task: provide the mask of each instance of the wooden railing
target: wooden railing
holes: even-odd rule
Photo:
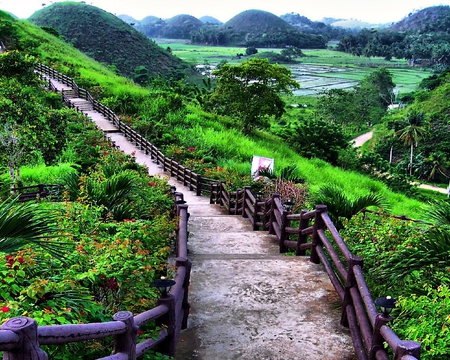
[[[311,211],[304,210],[299,214],[293,214],[285,209],[278,194],[273,194],[271,198],[265,199],[256,199],[249,186],[242,190],[228,192],[225,183],[219,182],[212,185],[210,203],[223,205],[230,214],[241,215],[252,223],[254,230],[264,230],[276,236],[278,240],[280,253],[285,253],[291,250],[297,255],[305,255],[308,249],[310,253],[310,259],[313,263],[322,264],[340,298],[342,306],[341,322],[343,326],[349,327],[353,342],[356,356],[358,360],[389,360],[388,354],[382,345],[386,342],[393,353],[396,360],[411,360],[420,358],[421,345],[415,341],[401,340],[387,324],[392,318],[386,318],[377,312],[375,304],[365,280],[362,269],[363,260],[353,255],[348,248],[328,215],[326,205],[317,205],[315,210]],[[298,225],[292,228],[292,222]]]
[[[115,125],[126,137],[147,154],[168,173],[187,186],[198,195],[209,195],[211,204],[219,204],[227,209],[229,214],[241,215],[251,222],[254,230],[263,230],[277,236],[280,252],[284,253],[291,249],[298,255],[305,255],[309,249],[311,262],[322,263],[342,303],[341,324],[350,328],[356,356],[358,360],[389,360],[383,345],[385,341],[393,352],[395,360],[419,360],[421,347],[417,342],[400,339],[387,324],[391,320],[377,313],[375,304],[364,278],[362,270],[363,259],[354,256],[347,247],[327,214],[325,205],[318,205],[314,211],[303,210],[300,214],[292,214],[285,209],[277,193],[268,199],[256,199],[249,186],[232,192],[228,191],[224,182],[207,178],[195,173],[178,163],[174,159],[166,157],[161,151],[130,127],[122,122],[111,110],[92,98],[89,93],[77,87],[80,95],[94,104],[94,109],[101,113]],[[41,65],[37,70],[63,82],[69,86],[73,83],[64,76],[55,77],[53,69]],[[297,227],[292,227],[291,223],[298,223]]]
[[[100,323],[42,326],[38,326],[34,319],[23,317],[12,318],[2,325],[0,332],[0,351],[3,351],[3,358],[11,360],[47,360],[48,356],[40,347],[40,345],[57,345],[96,339],[100,339],[110,336],[114,336],[114,346],[112,350],[112,355],[101,358],[103,360],[133,359],[144,354],[150,350],[155,349],[164,354],[173,356],[181,329],[186,328],[189,313],[188,290],[190,279],[191,264],[187,256],[187,240],[188,205],[179,203],[183,198],[183,194],[175,192],[175,208],[179,221],[176,243],[176,267],[175,284],[171,289],[168,296],[159,298],[158,305],[154,308],[134,316],[130,311],[120,311],[113,316],[113,321]],[[159,335],[154,339],[148,339],[137,343],[137,333],[140,327],[154,320],[160,328]],[[143,286],[150,286],[150,284],[143,284]]]
[[[24,202],[36,200],[40,199],[44,199],[52,201],[61,201],[63,196],[63,192],[64,186],[60,184],[38,184],[36,185],[14,188],[10,191],[12,191],[13,195],[18,196],[18,202]]]

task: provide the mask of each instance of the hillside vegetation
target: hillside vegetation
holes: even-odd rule
[[[77,2],[63,2],[53,4],[36,12],[28,20],[36,25],[53,28],[62,35],[67,42],[93,59],[117,69],[120,74],[131,78],[146,75],[150,77],[159,77],[181,79],[192,72],[187,64],[160,47],[151,40],[128,24],[110,13],[93,6]]]

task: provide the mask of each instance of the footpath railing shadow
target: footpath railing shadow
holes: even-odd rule
[[[249,187],[235,191],[228,191],[224,182],[203,177],[164,155],[161,151],[127,125],[121,122],[117,115],[94,99],[86,90],[79,89],[73,80],[41,64],[36,70],[77,90],[79,95],[92,103],[95,109],[112,122],[128,139],[148,155],[168,173],[197,194],[209,196],[211,204],[218,204],[226,208],[229,214],[239,215],[250,220],[254,230],[267,231],[278,238],[280,253],[284,253],[292,249],[296,255],[305,255],[309,250],[311,262],[322,264],[340,298],[342,306],[341,325],[349,327],[358,360],[388,360],[391,351],[394,360],[407,360],[420,359],[421,345],[417,342],[400,339],[391,328],[387,325],[392,319],[377,312],[376,306],[365,280],[362,269],[363,260],[353,255],[345,244],[328,215],[324,205],[317,205],[313,211],[304,210],[298,215],[286,210],[277,194],[268,199],[257,199]]]

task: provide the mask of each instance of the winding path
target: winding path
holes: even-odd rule
[[[361,135],[357,137],[352,140],[354,148],[355,147],[361,147],[363,144],[371,139],[373,135],[373,130],[370,131]],[[437,186],[425,184],[418,184],[418,187],[424,189],[436,191],[441,193],[448,194],[448,190],[446,188],[442,188]],[[450,188],[450,184],[449,182],[449,186]]]
[[[173,178],[169,178],[169,183],[176,186],[178,192],[182,192],[188,205],[189,216],[189,258],[193,261],[189,294],[191,306],[187,329],[182,331],[175,357],[180,360],[233,360],[237,359],[304,360],[355,360],[353,345],[349,330],[339,325],[341,314],[339,298],[322,266],[311,263],[308,257],[283,256],[278,253],[279,246],[275,236],[253,231],[250,223],[245,218],[225,214],[219,205],[211,205],[208,198],[196,195]],[[134,155],[137,162],[148,167],[149,175],[170,177],[151,158],[120,134],[116,127],[95,110],[85,109],[84,111],[123,152]],[[70,90],[67,85],[51,80],[58,90]],[[83,99],[75,98],[71,102],[83,106]]]

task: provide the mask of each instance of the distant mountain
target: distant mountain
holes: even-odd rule
[[[279,17],[299,30],[308,33],[315,34],[324,36],[329,40],[333,39],[337,41],[349,33],[341,28],[337,28],[323,22],[313,21],[304,16],[297,13],[288,13]]]
[[[197,30],[203,26],[203,22],[191,15],[181,14],[166,20],[166,25],[161,29],[160,36],[167,38],[178,39],[190,39],[191,32]]]
[[[393,31],[420,32],[429,32],[450,33],[450,6],[436,6],[432,7],[429,7],[414,13],[410,13],[407,17],[389,27],[389,30]]]
[[[269,12],[258,10],[248,10],[240,13],[218,28],[224,35],[224,40],[227,44],[241,46],[272,47],[278,47],[293,46],[307,48],[313,48],[311,47],[321,48],[325,47],[326,40],[321,36],[309,34],[300,31],[295,27],[279,17]]]
[[[222,24],[222,22],[215,18],[211,16],[204,16],[199,18],[199,20],[203,22],[205,24],[209,24],[218,25]]]
[[[165,77],[182,78],[191,70],[189,65],[157,45],[151,40],[128,24],[114,15],[96,7],[78,2],[61,2],[53,4],[34,13],[28,20],[36,25],[51,27],[57,30],[70,43],[75,47],[94,59],[105,64],[115,66],[121,74],[133,78],[137,72],[142,73],[148,71],[149,75],[155,77],[161,76]]]
[[[122,14],[117,16],[118,18],[131,25],[135,25],[133,24],[137,23],[137,20],[130,16],[125,14]]]
[[[146,17],[135,24],[135,29],[141,32],[148,37],[153,38],[159,37],[162,32],[163,29],[166,25],[166,21],[160,18],[153,16],[148,16]]]

